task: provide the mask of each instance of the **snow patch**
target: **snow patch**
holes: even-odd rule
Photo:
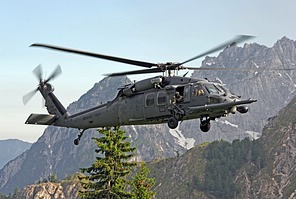
[[[259,132],[251,131],[246,131],[246,133],[250,135],[251,138],[255,140],[259,138],[261,135]]]
[[[183,135],[181,129],[180,131],[178,126],[176,129],[170,129],[169,131],[171,135],[175,138],[176,143],[177,143],[184,148],[187,149],[187,150],[192,148],[193,146],[194,148],[195,139],[193,138],[187,138]]]
[[[132,125],[132,129],[134,130],[136,136],[135,137],[135,141],[137,139],[138,135],[138,133],[134,125]]]
[[[206,62],[205,64],[209,66],[214,65],[216,63],[214,62]]]
[[[259,68],[259,67],[255,62],[251,62],[256,66],[254,67]]]
[[[230,123],[230,122],[226,120],[224,121],[219,121],[222,123],[233,127],[238,128],[238,125]]]

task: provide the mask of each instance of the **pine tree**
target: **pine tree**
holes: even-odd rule
[[[146,166],[145,163],[141,163],[140,171],[132,178],[131,182],[133,197],[133,199],[151,199],[155,194],[156,193],[151,190],[155,183],[155,179],[153,178],[148,178],[149,170]]]
[[[91,167],[87,168],[82,168],[81,171],[88,174],[86,176],[81,178],[81,184],[84,189],[79,195],[83,198],[105,198],[109,199],[126,198],[131,198],[132,194],[128,191],[126,189],[128,182],[126,178],[130,173],[132,169],[136,164],[135,162],[127,162],[136,154],[133,154],[135,148],[132,148],[130,142],[124,142],[128,137],[124,136],[125,131],[121,131],[118,127],[114,130],[108,129],[99,130],[99,133],[104,136],[100,138],[92,138],[98,147],[99,148],[94,151],[99,154],[103,154],[103,156],[98,156],[95,163],[93,163]]]

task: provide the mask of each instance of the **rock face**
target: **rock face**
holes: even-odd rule
[[[296,198],[296,155],[296,96],[284,109],[280,111],[278,115],[269,119],[268,123],[264,128],[260,141],[263,147],[267,162],[266,167],[262,169],[258,169],[252,165],[246,165],[238,174],[236,181],[240,186],[242,191],[239,198],[264,198],[268,199],[277,198]]]
[[[80,189],[81,189],[80,185],[74,181],[70,181],[72,182],[54,183],[50,182],[37,184],[35,185],[30,185],[24,188],[21,192],[14,195],[14,199],[29,199],[33,198],[54,199],[73,199],[78,198],[78,194]]]
[[[279,71],[263,71],[260,69],[283,69],[296,67],[296,42],[285,37],[277,41],[272,48],[261,45],[255,43],[251,44],[246,44],[242,47],[234,46],[227,48],[220,53],[218,57],[206,57],[201,67],[226,68],[234,68],[253,69],[250,71],[195,71],[192,76],[194,77],[207,78],[210,80],[220,79],[230,91],[236,94],[241,95],[243,99],[253,98],[259,101],[250,105],[249,112],[243,115],[239,114],[231,115],[226,118],[213,123],[212,128],[208,134],[208,140],[212,135],[212,140],[219,138],[230,141],[234,138],[241,139],[247,135],[255,136],[259,133],[261,133],[267,119],[273,116],[291,100],[295,96],[296,86],[296,71],[287,71],[283,70]],[[191,129],[198,128],[198,124],[191,123],[195,126]],[[182,127],[188,129],[188,126]]]
[[[229,72],[225,73],[201,72],[192,74],[195,77],[207,77],[214,80],[217,77],[227,84],[227,86],[233,92],[242,94],[244,98],[252,97],[258,99],[257,103],[251,105],[250,112],[243,115],[236,114],[225,119],[213,122],[211,130],[207,133],[200,132],[199,127],[199,121],[195,120],[182,122],[177,130],[169,130],[166,124],[156,125],[131,126],[123,127],[128,133],[133,144],[137,149],[137,161],[148,161],[170,157],[182,154],[193,146],[206,141],[212,141],[218,139],[231,140],[245,137],[250,135],[255,135],[260,132],[267,118],[272,116],[284,106],[295,93],[296,73],[284,71],[270,72],[253,71],[236,73]],[[78,136],[78,130],[53,127],[48,127],[36,143],[34,143],[30,149],[15,159],[4,166],[0,173],[0,192],[5,193],[12,192],[16,187],[21,188],[26,185],[34,183],[53,174],[57,175],[59,179],[63,179],[68,175],[78,171],[83,167],[87,167],[95,160],[94,151],[95,147],[91,138],[97,136],[96,130],[90,130],[86,131],[79,145],[75,146],[72,141]],[[243,48],[235,46],[224,50],[217,58],[213,57],[207,57],[203,63],[204,66],[220,67],[277,68],[286,68],[294,66],[296,62],[296,58],[293,52],[295,52],[295,42],[286,38],[282,38],[271,48],[256,44],[247,44]],[[98,83],[78,100],[69,106],[68,110],[71,114],[82,111],[113,99],[117,92],[117,88],[130,82],[129,78],[123,77],[109,78],[109,76]]]
[[[0,157],[0,168],[1,168],[11,160],[12,160],[30,148],[32,144],[30,143],[15,139],[9,139],[7,140],[0,140],[0,152],[1,150]]]

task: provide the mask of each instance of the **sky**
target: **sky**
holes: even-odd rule
[[[38,87],[38,82],[32,72],[37,65],[42,64],[45,75],[47,78],[58,64],[62,67],[63,74],[51,82],[55,88],[55,94],[66,108],[71,102],[76,101],[96,83],[103,79],[105,74],[122,71],[136,70],[143,68],[88,57],[28,46],[34,43],[43,43],[79,49],[99,53],[150,62],[161,63],[170,61],[175,62],[182,62],[212,48],[241,34],[253,35],[257,37],[247,43],[253,42],[272,47],[275,42],[285,36],[291,39],[296,40],[296,26],[294,25],[296,1],[292,0],[261,0],[238,1],[234,0],[214,1],[188,0],[152,0],[148,1],[140,0],[129,0],[121,1],[115,0],[61,1],[55,0],[47,1],[33,0],[29,1],[3,0],[0,3],[0,70],[0,140],[14,138],[34,143],[43,133],[45,126],[27,125],[23,123],[31,113],[47,113],[45,108],[42,108],[42,101],[41,96],[38,92],[25,107],[22,102],[22,96]],[[133,80],[139,80],[149,75],[137,75],[128,77]],[[190,62],[190,66],[200,66],[202,59]]]

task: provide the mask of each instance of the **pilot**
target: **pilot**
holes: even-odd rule
[[[195,90],[194,95],[197,96],[203,96],[204,94],[204,90],[200,87],[202,86],[195,86]]]
[[[199,90],[198,88],[198,96],[203,96],[204,95],[204,91],[201,87]]]

